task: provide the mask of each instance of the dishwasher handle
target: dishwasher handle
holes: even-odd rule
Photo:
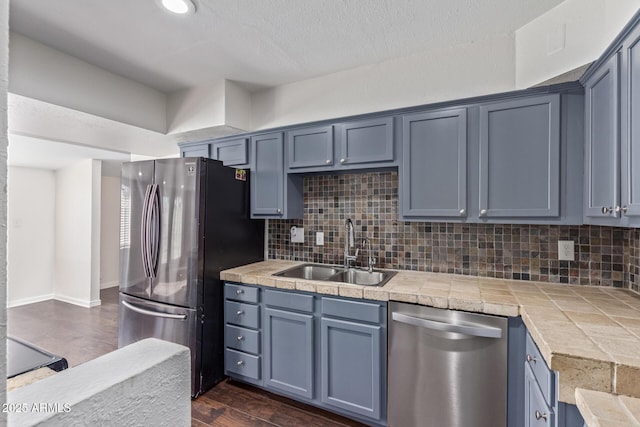
[[[452,332],[472,336],[498,339],[502,337],[502,330],[499,328],[477,324],[464,324],[466,325],[447,323],[432,319],[421,318],[407,315],[397,312],[392,312],[392,320],[403,323],[428,329],[444,332]]]

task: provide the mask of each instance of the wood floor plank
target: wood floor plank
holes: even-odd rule
[[[249,427],[253,426],[258,427],[276,427],[275,425],[264,420],[230,407],[219,402],[201,399],[192,400],[192,417],[202,422],[218,427]]]
[[[203,400],[220,402],[252,415],[269,421],[279,426],[292,425],[310,425],[326,427],[347,426],[358,427],[362,424],[324,410],[298,402],[288,398],[274,394],[265,391],[236,381],[227,380],[222,382],[202,396]]]

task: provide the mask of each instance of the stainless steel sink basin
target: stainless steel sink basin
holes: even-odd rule
[[[329,280],[347,283],[368,286],[383,286],[396,272],[389,272],[377,271],[369,272],[365,270],[349,269],[341,272],[330,278]]]
[[[298,278],[312,280],[326,280],[344,270],[338,267],[310,264],[305,264],[303,265],[294,267],[274,274],[276,276]]]
[[[388,282],[397,272],[375,270],[371,273],[367,271],[352,268],[346,269],[341,267],[313,264],[304,264],[273,274],[275,276],[325,281],[333,281],[368,286],[382,286]]]

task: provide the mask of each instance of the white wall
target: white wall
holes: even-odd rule
[[[55,284],[54,291],[56,299],[88,307],[100,304],[99,296],[100,206],[101,195],[100,176],[100,161],[89,159],[56,171],[56,216]]]
[[[53,298],[55,270],[54,266],[55,258],[55,173],[50,170],[15,167],[9,167],[8,174],[8,278],[7,295],[9,307],[41,301]]]
[[[101,184],[101,207],[100,238],[100,289],[111,287],[118,286],[119,282],[119,251],[120,187],[121,181],[120,177],[108,176],[103,176]]]
[[[7,259],[6,236],[7,216],[6,218],[7,206],[6,180],[7,174],[7,152],[6,148],[8,143],[7,132],[7,102],[8,80],[8,34],[9,10],[8,1],[0,2],[0,378],[6,378],[6,344],[7,320],[6,313],[6,269]],[[6,387],[0,387],[0,402],[6,402]],[[0,426],[6,425],[6,413],[0,411]]]
[[[440,51],[434,51],[386,61],[277,87],[254,93],[252,97],[252,128],[259,129],[390,109],[512,90],[515,86],[515,50],[513,35],[503,35]]]
[[[595,60],[599,57],[633,15],[640,7],[640,0],[567,0],[516,31],[516,88],[525,88],[546,80]]]
[[[166,132],[166,112],[167,96],[161,92],[107,71],[16,33],[11,33],[10,45],[11,55],[10,68],[10,92],[76,110],[162,133]]]

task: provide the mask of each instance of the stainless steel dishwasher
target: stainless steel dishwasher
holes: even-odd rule
[[[389,308],[388,401],[388,419],[390,427],[505,427],[507,422],[507,349],[508,323],[506,318],[429,307],[403,303],[391,302]]]

